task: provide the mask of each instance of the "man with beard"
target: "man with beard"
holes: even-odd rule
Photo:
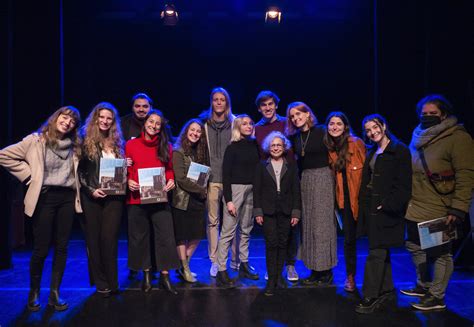
[[[137,93],[132,99],[132,108],[133,112],[121,118],[121,124],[123,136],[125,141],[135,138],[139,136],[142,130],[145,118],[148,113],[152,107],[153,103],[152,99],[148,95],[144,93]]]

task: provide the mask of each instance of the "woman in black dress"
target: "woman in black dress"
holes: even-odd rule
[[[175,174],[176,188],[173,192],[173,199],[172,203],[173,209],[174,226],[178,255],[182,266],[178,271],[185,281],[192,283],[196,282],[195,274],[190,271],[189,262],[201,239],[205,238],[206,228],[205,212],[207,210],[205,205],[207,185],[199,185],[187,177],[188,171],[192,161],[207,166],[209,165],[208,153],[206,149],[206,142],[203,123],[195,118],[186,123],[181,132],[175,145],[173,153],[173,165]]]

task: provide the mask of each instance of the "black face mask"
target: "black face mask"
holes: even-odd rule
[[[422,129],[426,129],[432,127],[441,123],[441,117],[432,115],[427,115],[425,116],[420,116],[420,124]]]

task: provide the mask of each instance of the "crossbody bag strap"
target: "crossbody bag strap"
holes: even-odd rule
[[[419,148],[418,151],[422,164],[423,168],[424,168],[425,172],[429,178],[429,179],[431,183],[431,176],[432,174],[427,165],[426,160],[424,154],[424,152],[422,148]]]

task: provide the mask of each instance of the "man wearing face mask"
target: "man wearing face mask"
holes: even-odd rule
[[[474,146],[471,138],[462,125],[458,124],[457,118],[453,114],[451,104],[443,96],[434,94],[426,96],[417,105],[417,112],[421,123],[415,128],[410,146],[413,172],[412,185],[412,195],[406,215],[407,223],[407,234],[406,247],[410,254],[415,265],[417,278],[416,285],[413,289],[400,290],[403,294],[420,298],[419,303],[411,303],[414,308],[425,311],[444,309],[446,305],[444,301],[445,293],[448,283],[453,271],[453,262],[450,243],[422,250],[417,229],[417,223],[447,216],[449,225],[463,220],[469,209],[474,183]],[[433,263],[432,276],[429,276],[429,263]]]

